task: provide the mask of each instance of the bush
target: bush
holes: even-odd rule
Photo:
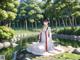
[[[14,30],[11,29],[11,28],[3,26],[0,26],[0,40],[10,40],[14,35]]]
[[[80,28],[73,28],[75,29],[71,28],[65,28],[63,29],[62,29],[56,32],[57,34],[61,34],[72,35],[80,35]]]

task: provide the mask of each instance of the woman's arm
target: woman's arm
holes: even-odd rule
[[[48,36],[51,40],[52,38],[51,28],[49,26],[48,31]]]

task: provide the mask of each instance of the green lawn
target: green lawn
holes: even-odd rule
[[[44,56],[34,58],[31,60],[80,60],[80,55],[69,53],[63,53],[65,54],[54,55],[56,56],[52,56],[42,57]]]
[[[38,34],[39,32],[32,31],[26,30],[15,30],[15,34],[26,34],[31,36],[34,35]]]

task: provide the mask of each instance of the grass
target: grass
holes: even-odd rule
[[[29,36],[37,35],[39,32],[37,32],[26,30],[15,30],[15,34],[16,33],[15,35],[21,34],[27,34]]]
[[[54,55],[56,56],[52,56],[42,57],[44,56],[34,58],[31,60],[80,60],[80,55],[69,53],[63,53],[65,54]]]
[[[14,50],[13,48],[3,48],[5,49],[0,50],[0,55],[5,55],[5,59],[7,60],[11,60],[12,58],[12,57]]]

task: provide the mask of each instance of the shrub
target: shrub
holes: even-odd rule
[[[0,26],[0,40],[10,40],[14,35],[14,30],[11,29],[11,28],[3,26]]]
[[[80,35],[80,29],[76,29],[74,32],[75,35]]]
[[[68,28],[64,28],[66,29],[62,29],[56,32],[57,34],[61,34],[72,35],[80,35],[80,28],[74,28],[76,29]]]

